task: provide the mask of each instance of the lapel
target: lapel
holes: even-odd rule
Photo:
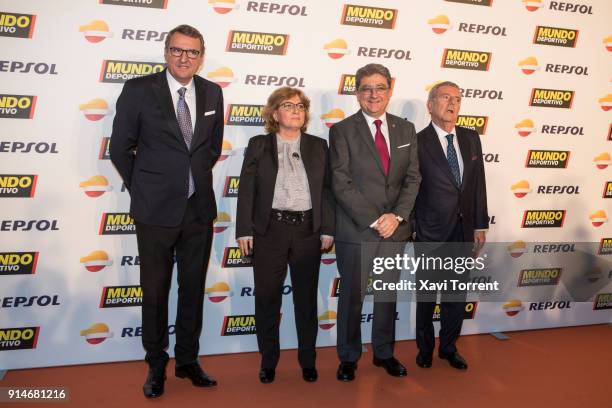
[[[466,184],[466,180],[469,180],[469,174],[468,174],[471,169],[471,158],[472,154],[469,142],[466,136],[460,127],[455,126],[455,131],[457,139],[461,153],[463,164],[463,176],[462,181],[461,190],[463,190]]]
[[[204,118],[204,114],[206,107],[205,99],[206,95],[206,83],[197,76],[194,76],[194,81],[196,97],[196,111],[194,116],[192,113],[192,120],[196,119],[195,120],[194,134],[191,145],[191,150],[193,151],[195,147],[199,144],[206,135],[201,129],[202,127],[202,122]]]
[[[390,176],[396,167],[400,164],[398,159],[396,161],[394,157],[397,152],[397,148],[400,144],[400,128],[397,122],[397,118],[388,114],[386,114],[388,130],[389,134],[389,149],[390,153],[389,176]]]
[[[444,152],[443,147],[435,130],[431,122],[427,128],[427,133],[424,142],[425,148],[435,164],[447,177],[452,184],[454,186],[459,189],[449,167],[447,158]]]
[[[166,76],[166,69],[158,74],[157,80],[153,84],[153,89],[157,99],[164,112],[166,112],[169,117],[170,125],[173,131],[172,133],[179,142],[179,144],[187,150],[187,148],[179,126],[171,94],[170,93],[169,85]]]
[[[312,193],[315,191],[313,186],[314,178],[312,161],[314,144],[312,140],[306,135],[303,132],[300,137],[300,145],[299,147],[301,159],[304,166],[307,177],[310,192],[312,198]]]
[[[355,115],[353,115],[355,124],[356,132],[368,148],[374,159],[380,172],[384,175],[384,170],[377,150],[368,124],[360,109]]]

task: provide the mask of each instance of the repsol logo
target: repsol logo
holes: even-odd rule
[[[487,25],[461,22],[459,24],[458,31],[478,34],[485,35],[501,36],[505,37],[507,36],[506,27],[500,26]]]
[[[271,86],[278,87],[285,86],[302,88],[306,88],[304,77],[287,76],[265,75],[247,74],[245,78],[244,85],[265,86]]]
[[[605,181],[604,188],[602,198],[612,198],[612,181],[607,181],[606,183]]]
[[[588,67],[584,66],[579,66],[559,64],[553,64],[547,63],[545,67],[546,72],[554,73],[558,73],[570,75],[589,76]]]
[[[598,251],[598,255],[612,255],[612,237],[607,237],[609,238],[602,238],[600,242],[600,245]]]
[[[355,74],[342,74],[338,90],[338,95],[356,95],[356,78]],[[392,94],[395,80],[392,76],[391,81],[390,93]]]
[[[110,160],[110,137],[104,137],[101,139],[101,143],[99,151],[98,158],[100,160]]]
[[[38,252],[0,252],[0,275],[26,275],[35,274],[38,257]]]
[[[0,94],[0,118],[33,119],[37,96],[22,95]]]
[[[308,16],[306,6],[272,3],[268,2],[248,1],[246,10],[250,12],[265,13],[286,15],[299,16]]]
[[[32,349],[36,348],[40,327],[21,327],[17,328],[0,328],[0,351],[11,350]]]
[[[138,29],[133,29],[130,28],[122,30],[121,39],[125,40],[138,41],[149,41],[160,42],[165,41],[168,32],[164,31],[146,30]]]
[[[0,153],[26,153],[49,154],[55,154],[59,153],[57,149],[57,143],[37,142],[30,142],[26,143],[22,142],[12,142],[2,141],[0,144]]]
[[[472,88],[461,88],[461,92],[462,98],[482,99],[495,100],[504,100],[503,95],[503,91],[499,90],[480,89]]]
[[[254,315],[235,315],[233,316],[225,316],[223,322],[221,332],[221,336],[244,335],[256,334],[256,324]]]
[[[570,156],[570,151],[535,150],[529,150],[527,156],[525,168],[567,168]]]
[[[541,131],[542,134],[559,135],[579,135],[584,136],[584,128],[581,126],[552,125],[546,124],[542,126]]]
[[[58,73],[56,70],[56,64],[44,63],[31,62],[13,61],[0,61],[0,72],[23,73],[29,73],[31,72],[42,75],[57,75]]]
[[[0,175],[0,197],[34,197],[37,179],[38,175]]]
[[[601,293],[596,295],[596,297],[594,301],[593,310],[605,310],[612,309],[612,293]]]
[[[535,244],[533,247],[533,253],[571,253],[575,252],[575,243],[556,243],[554,244]]]
[[[251,297],[255,296],[255,291],[254,287],[242,287],[241,289],[240,296],[243,297]],[[288,295],[292,293],[292,286],[288,285],[283,285],[282,290],[282,295]]]
[[[479,302],[466,302],[464,310],[463,319],[474,319],[478,303]],[[437,303],[434,308],[433,315],[433,321],[440,321],[441,305]]]
[[[166,9],[167,7],[168,0],[99,0],[99,4],[116,5],[136,7],[153,8],[162,9]]]
[[[225,183],[223,193],[223,197],[233,198],[238,197],[239,185],[240,177],[234,176],[228,176]]]
[[[361,47],[358,47],[357,56],[371,58],[380,58],[402,60],[412,60],[410,50],[394,49],[379,48],[359,46]]]
[[[531,303],[528,310],[531,311],[551,310],[558,309],[571,309],[571,301],[547,301],[545,302],[535,302]]]
[[[99,81],[105,83],[123,83],[130,79],[163,71],[165,68],[165,64],[154,62],[138,62],[114,60],[103,60]]]
[[[34,295],[36,296],[24,297],[20,296],[16,297],[4,297],[0,303],[2,308],[8,308],[27,307],[38,306],[42,307],[53,306],[60,306],[59,295],[40,295],[42,296]]]
[[[549,9],[551,10],[567,12],[573,13],[577,13],[591,15],[593,14],[592,6],[565,2],[553,1],[549,1]]]
[[[499,153],[483,153],[483,161],[486,163],[500,163]]]
[[[566,211],[564,210],[525,210],[521,228],[559,228],[563,227]]]
[[[524,269],[520,271],[517,286],[520,287],[537,286],[558,285],[562,272],[562,268],[541,268],[539,269]]]
[[[137,326],[135,327],[126,327],[122,328],[121,335],[122,338],[128,337],[132,338],[133,337],[142,337],[142,328],[141,326]],[[170,335],[174,335],[176,330],[175,325],[171,324],[172,325],[168,325],[168,334]]]
[[[58,231],[59,229],[57,220],[44,220],[2,220],[0,223],[0,231],[28,231],[32,230],[39,231]]]
[[[347,25],[369,27],[389,29],[394,29],[398,11],[395,9],[391,9],[375,7],[354,5],[350,4],[345,4],[340,23],[343,25]]]
[[[493,1],[494,0],[445,0],[445,1],[450,2],[480,6],[491,6]]]
[[[444,68],[448,68],[472,70],[483,71],[488,71],[491,60],[492,53],[488,52],[452,49],[445,49],[443,53],[441,66]]]
[[[130,234],[134,234],[136,230],[133,219],[130,217],[129,213],[103,213],[99,230],[99,235],[111,235]]]
[[[485,116],[460,115],[459,115],[456,122],[456,125],[471,129],[476,131],[479,135],[483,135],[486,133],[486,129],[489,117]]]
[[[289,40],[289,35],[285,34],[265,33],[230,30],[226,47],[226,52],[232,52],[276,55],[285,55]]]
[[[539,185],[537,189],[537,194],[555,194],[562,195],[560,194],[576,195],[580,194],[579,187],[578,185]]]
[[[225,124],[229,126],[264,126],[264,121],[261,115],[264,107],[264,105],[238,104],[230,104],[227,109]]]
[[[529,106],[557,108],[571,109],[574,95],[574,91],[566,90],[545,89],[537,88],[533,88],[532,91]]]
[[[0,12],[0,36],[22,38],[32,38],[35,24],[36,16],[28,14],[21,14],[6,12]]]
[[[576,46],[579,30],[541,26],[536,26],[533,41],[534,44],[549,45],[553,46],[570,47],[572,48]]]
[[[249,267],[252,267],[252,257],[243,257],[239,247],[225,247],[221,268],[226,268]]]
[[[138,306],[142,306],[142,288],[138,285],[132,285],[128,286],[111,286],[103,288],[99,307],[102,308],[127,307]]]

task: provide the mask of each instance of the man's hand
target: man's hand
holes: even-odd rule
[[[320,238],[321,242],[321,249],[322,251],[326,251],[330,249],[333,244],[334,240],[334,237],[326,235],[322,235]]]
[[[399,222],[394,214],[390,213],[387,213],[380,216],[376,223],[374,227],[382,238],[387,238],[391,237],[399,225]]]
[[[474,252],[475,256],[478,256],[483,247],[486,241],[486,231],[475,231],[474,234]]]
[[[242,257],[243,256],[248,256],[252,254],[253,246],[253,239],[251,238],[241,238],[237,240],[237,241],[239,245]]]

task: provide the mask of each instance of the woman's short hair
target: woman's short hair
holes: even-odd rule
[[[268,98],[266,106],[263,109],[262,116],[265,123],[265,130],[269,133],[276,133],[279,129],[279,123],[275,120],[273,115],[283,102],[295,96],[299,96],[301,102],[305,107],[305,119],[301,131],[305,132],[310,119],[309,114],[310,100],[300,89],[288,87],[282,87],[275,90]]]

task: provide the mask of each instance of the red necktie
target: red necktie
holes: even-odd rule
[[[380,159],[383,167],[385,176],[388,175],[389,163],[389,152],[387,148],[387,144],[381,130],[382,120],[378,119],[373,122],[376,126],[375,141],[376,148],[379,154]]]

